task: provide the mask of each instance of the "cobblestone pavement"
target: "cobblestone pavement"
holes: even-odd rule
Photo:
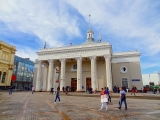
[[[58,103],[54,104],[53,100],[55,96],[48,93],[41,92],[37,93],[31,94],[31,92],[16,92],[12,94],[14,95],[8,95],[8,93],[4,93],[3,95],[0,95],[0,120],[108,120],[156,120],[160,119],[160,101],[158,100],[150,100],[128,99],[127,102],[128,106],[128,110],[124,110],[124,103],[121,110],[118,109],[118,99],[116,98],[112,99],[112,104],[109,104],[109,110],[107,111],[106,112],[104,108],[102,111],[99,111],[100,105],[101,107],[100,98],[96,97],[83,97],[65,96],[61,96],[61,103]]]

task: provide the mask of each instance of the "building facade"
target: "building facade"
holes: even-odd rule
[[[19,89],[19,90],[31,88],[33,80],[34,72],[34,62],[30,60],[28,59],[30,58],[23,58],[16,56],[15,55],[14,62],[13,76],[12,79],[13,77],[12,81],[12,85],[15,89]]]
[[[12,72],[14,65],[14,56],[16,51],[16,47],[8,44],[2,41],[0,41],[0,88],[3,89],[7,86],[10,86],[12,74]]]
[[[37,91],[49,91],[51,86],[55,88],[60,85],[60,90],[62,90],[62,87],[70,87],[77,91],[86,91],[87,86],[91,86],[93,90],[99,90],[104,87],[109,87],[110,90],[112,90],[114,86],[123,86],[127,87],[131,89],[135,85],[139,90],[143,87],[141,71],[140,62],[140,54],[138,51],[126,52],[112,53],[112,45],[108,42],[101,42],[101,36],[97,42],[94,41],[94,33],[90,28],[87,32],[87,38],[85,43],[80,45],[71,46],[54,48],[50,48],[46,49],[45,47],[38,52],[37,51],[38,58],[35,63],[34,85]],[[60,69],[59,77],[57,77],[56,72],[56,67]],[[59,82],[56,80],[59,79]]]
[[[158,71],[157,73],[147,74],[142,74],[143,84],[144,86],[148,85],[147,86],[153,85],[152,86],[156,85],[160,85],[160,74]]]

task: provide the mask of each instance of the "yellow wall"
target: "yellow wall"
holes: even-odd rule
[[[16,47],[8,44],[2,41],[0,41],[0,86],[10,86],[12,73],[14,65],[14,57],[16,49]],[[6,76],[4,80],[4,84],[2,81],[3,75],[5,71],[6,75]]]

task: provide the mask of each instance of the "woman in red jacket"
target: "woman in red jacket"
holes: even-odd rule
[[[101,87],[101,92],[100,93],[101,97],[101,101],[102,105],[100,109],[98,110],[102,110],[102,109],[105,105],[107,111],[108,109],[108,107],[106,102],[108,102],[108,100],[106,96],[107,95],[104,89],[102,88]]]

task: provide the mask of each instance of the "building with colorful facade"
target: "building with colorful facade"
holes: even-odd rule
[[[12,73],[14,66],[14,58],[16,50],[16,47],[6,43],[2,41],[0,41],[0,89],[6,89],[6,87],[10,86],[11,83]]]

